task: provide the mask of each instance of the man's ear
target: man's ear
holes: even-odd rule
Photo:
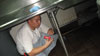
[[[29,18],[28,23],[31,23],[31,20]]]
[[[30,23],[31,25],[31,20],[30,19],[27,21],[29,25]]]

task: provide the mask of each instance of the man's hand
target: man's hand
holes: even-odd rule
[[[41,46],[31,49],[33,50],[29,53],[27,54],[30,56],[34,56],[40,53],[47,48],[48,48],[53,41],[53,38],[49,39],[51,40],[47,39],[46,42],[43,46]]]
[[[52,43],[54,39],[52,37],[49,41],[49,39],[46,40],[45,46],[47,47]]]
[[[52,35],[54,34],[54,32],[52,28],[50,28],[47,33],[47,34]]]

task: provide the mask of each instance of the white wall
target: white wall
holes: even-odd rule
[[[72,22],[73,21],[77,19],[76,13],[74,7],[72,7],[66,10],[59,10],[57,14],[57,19],[60,26],[61,27]]]
[[[57,19],[59,23],[60,27],[65,25],[77,19],[77,18],[74,7],[68,9],[66,10],[62,10],[60,9],[57,14]],[[48,18],[47,14],[45,13],[41,15],[43,23],[49,27],[52,27]],[[12,28],[12,30],[10,32],[13,37],[17,36],[16,35],[16,33],[20,27],[21,25],[22,27],[23,23],[19,25]]]
[[[77,18],[74,7],[72,7],[66,10],[61,10],[61,8],[58,12],[56,17],[57,17],[58,22],[60,26],[61,27],[77,19]],[[43,23],[50,27],[52,27],[49,21],[49,19],[46,13],[42,15],[41,15]]]

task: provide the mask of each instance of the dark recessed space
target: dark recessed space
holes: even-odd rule
[[[66,39],[67,40],[64,40],[66,45],[67,51],[68,49],[69,56],[99,56],[100,54],[99,55],[100,51],[100,43],[99,45],[100,41],[100,22],[99,21],[95,21],[95,22],[87,26],[88,25],[84,25],[78,29],[69,33],[65,35]],[[59,42],[58,40],[57,45],[53,51],[52,49],[52,53],[51,51],[50,56],[64,56],[65,54],[63,49]]]

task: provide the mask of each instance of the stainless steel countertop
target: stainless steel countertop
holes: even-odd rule
[[[85,1],[86,0],[34,0],[36,1],[32,0],[0,0],[0,30],[6,29],[20,23],[25,21],[29,18],[42,13],[47,11],[48,10],[57,6],[63,9],[68,8],[78,3]],[[30,9],[35,6],[38,6],[39,8],[39,10],[32,12],[30,12]]]
[[[74,6],[82,2],[87,1],[85,0],[66,0],[62,1],[59,5],[58,3],[58,7],[63,8],[61,9],[66,9],[70,7]]]
[[[36,0],[38,1],[30,0],[25,1],[27,0],[8,0],[10,1],[6,0],[0,0],[0,30],[5,29],[20,23],[27,20],[29,18],[42,13],[50,9],[55,7],[58,3],[62,1],[63,0]],[[36,11],[32,12],[30,12],[30,9],[34,7],[34,6],[38,6],[40,8]]]

